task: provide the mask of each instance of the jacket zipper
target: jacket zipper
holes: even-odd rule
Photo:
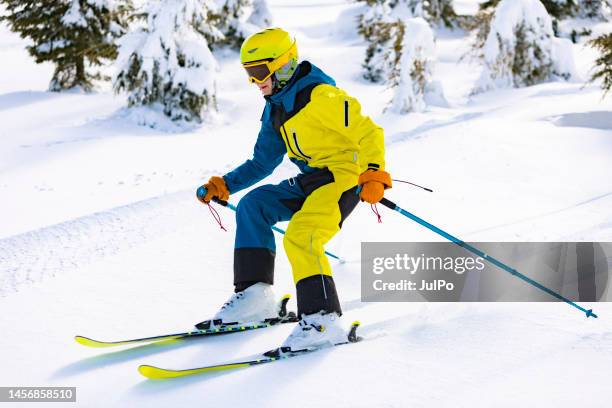
[[[293,131],[293,137],[295,144],[296,147],[299,153],[303,156],[308,159],[312,159],[312,157],[307,155],[303,152],[299,146],[296,133],[297,132]]]
[[[349,104],[348,100],[345,100],[344,103],[344,123],[345,127],[349,128]]]
[[[286,129],[285,129],[283,125],[281,128],[283,136],[288,147],[291,153],[295,156],[302,158],[302,156],[301,156],[294,151],[290,143],[289,139],[287,135]]]

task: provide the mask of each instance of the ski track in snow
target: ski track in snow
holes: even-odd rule
[[[551,227],[558,223],[559,218],[554,216],[564,213],[564,218],[577,219],[586,212],[590,212],[600,210],[605,214],[605,210],[612,207],[612,192],[608,192],[582,201],[570,206],[544,213],[538,214],[520,219],[512,222],[492,226],[482,229],[466,233],[466,235],[472,235],[512,227],[515,233],[520,230],[533,229],[534,225],[538,225],[538,230],[546,230],[545,224]],[[612,229],[612,214],[609,214],[608,221],[594,221],[592,225],[586,228],[583,222],[581,230],[573,233],[557,237],[558,241],[573,241],[572,236],[577,240],[584,239],[586,230],[593,233],[598,231],[602,233],[606,230]]]
[[[23,285],[40,281],[59,272],[77,269],[96,260],[114,255],[148,241],[153,237],[159,237],[188,224],[202,215],[201,209],[194,205],[193,193],[184,191],[153,198],[82,217],[55,225],[0,240],[0,296],[16,291]]]

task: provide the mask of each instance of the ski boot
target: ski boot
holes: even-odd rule
[[[287,304],[291,295],[285,295],[280,302],[276,301],[270,284],[260,282],[255,284],[240,292],[234,293],[229,299],[214,316],[212,320],[206,320],[195,325],[198,330],[207,330],[212,328],[216,328],[252,324],[272,324],[291,322],[295,322],[298,320],[294,312],[287,312]]]
[[[336,312],[328,313],[319,312],[314,314],[307,315],[303,315],[298,324],[281,346],[281,351],[294,353],[302,351],[310,351],[315,349],[343,344],[348,342],[347,332],[343,327],[340,316]]]

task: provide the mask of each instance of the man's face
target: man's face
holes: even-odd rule
[[[256,83],[263,96],[267,96],[272,94],[273,87],[272,84],[272,77],[269,77],[265,82],[261,83]]]

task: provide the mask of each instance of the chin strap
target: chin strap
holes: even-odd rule
[[[287,83],[286,81],[279,81],[275,74],[273,74],[271,78],[272,78],[272,84],[273,94],[274,94],[280,91]]]

